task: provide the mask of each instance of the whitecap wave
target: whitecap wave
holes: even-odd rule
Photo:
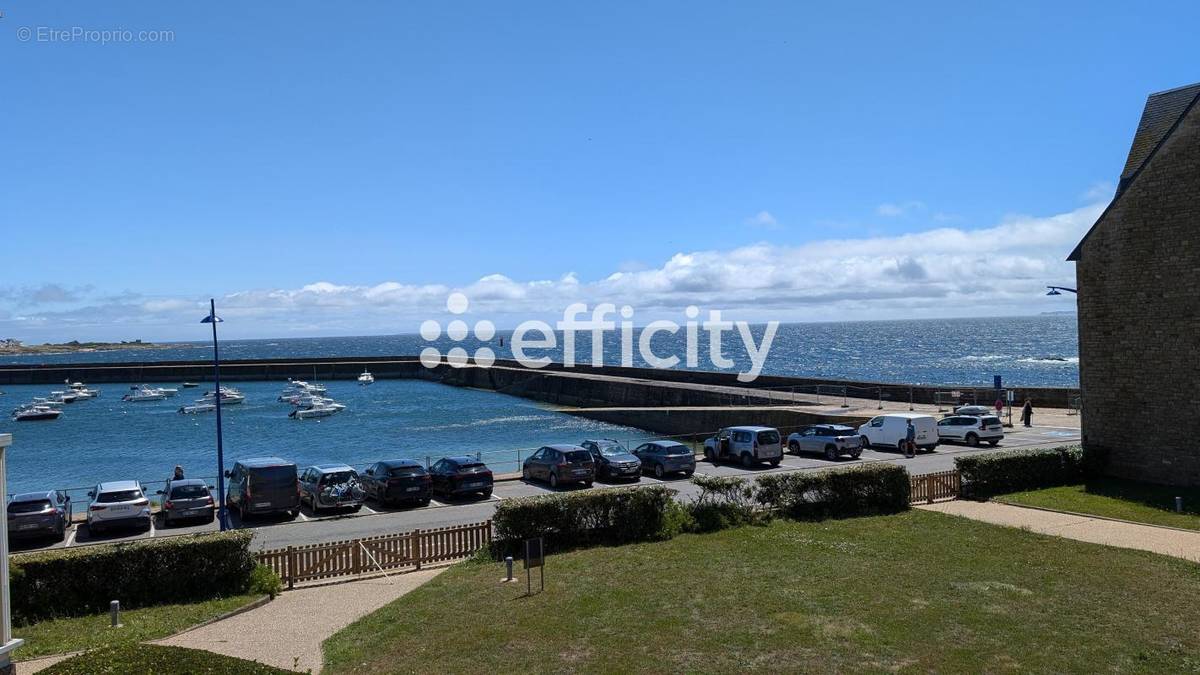
[[[1018,362],[1025,363],[1051,365],[1078,365],[1079,361],[1079,357],[1026,357],[1017,360]]]

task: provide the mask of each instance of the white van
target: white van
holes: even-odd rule
[[[918,449],[931,451],[937,447],[939,440],[937,422],[933,416],[916,413],[892,413],[875,417],[858,428],[858,432],[865,446],[881,446],[899,448],[906,437],[907,424],[910,419],[915,429],[915,444]]]

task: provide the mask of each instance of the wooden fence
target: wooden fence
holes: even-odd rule
[[[365,538],[289,547],[258,552],[256,556],[258,561],[274,570],[287,585],[289,589],[299,582],[373,573],[405,568],[418,569],[424,564],[448,561],[469,557],[492,542],[492,525],[491,520],[481,523],[374,536]]]
[[[932,503],[939,500],[948,500],[957,499],[961,492],[961,476],[957,470],[914,475],[910,475],[910,503]]]

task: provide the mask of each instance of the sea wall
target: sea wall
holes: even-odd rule
[[[747,407],[700,408],[578,408],[564,410],[569,414],[610,423],[636,427],[688,442],[701,442],[715,431],[726,427],[750,424],[775,427],[786,435],[804,424],[833,423],[858,426],[866,422],[870,417],[851,414],[832,415],[819,412],[809,412],[788,408],[751,406]]]

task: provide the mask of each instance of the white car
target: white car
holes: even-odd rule
[[[982,442],[986,442],[992,446],[996,446],[1004,437],[1003,425],[1001,419],[994,415],[983,416],[965,415],[955,415],[944,418],[937,423],[937,430],[940,440],[962,442],[975,448]]]
[[[146,496],[142,487],[136,480],[102,482],[88,493],[91,499],[87,514],[87,522],[90,534],[95,534],[105,529],[120,527],[138,527],[147,531],[151,528],[152,520],[149,500]]]
[[[900,449],[906,438],[908,421],[912,420],[915,430],[915,444],[918,449],[932,451],[939,443],[936,419],[930,415],[915,413],[892,413],[877,416],[858,428],[858,433],[862,438],[864,447],[881,446]]]

